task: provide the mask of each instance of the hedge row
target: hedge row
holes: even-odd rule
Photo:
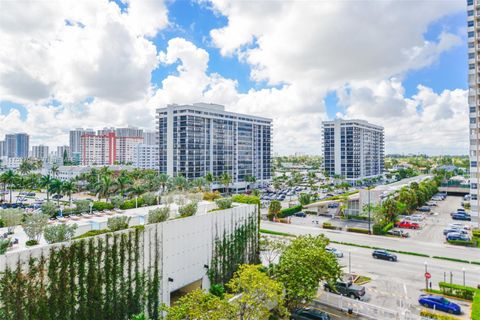
[[[477,289],[473,298],[473,301],[471,311],[471,319],[480,319],[480,289]]]
[[[283,218],[291,216],[298,212],[300,212],[302,209],[302,205],[298,205],[289,208],[283,209],[281,210],[278,216],[279,218]]]
[[[420,316],[425,318],[439,320],[456,320],[459,318],[452,316],[435,313],[424,309],[420,312]]]
[[[349,232],[360,233],[365,234],[369,234],[369,230],[368,229],[358,228],[351,227],[347,227],[346,231],[347,230]]]
[[[325,229],[336,230],[337,228],[337,227],[332,225],[332,224],[328,222],[324,222],[322,225],[323,228]]]
[[[443,294],[454,297],[456,297],[468,300],[473,300],[473,298],[477,289],[470,287],[456,284],[452,284],[445,282],[439,282],[439,286]]]
[[[472,247],[476,247],[477,245],[477,241],[473,240],[469,241],[461,240],[447,240],[449,244],[451,244],[461,246]]]

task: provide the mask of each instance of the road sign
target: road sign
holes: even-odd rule
[[[432,278],[431,277],[431,274],[428,272],[425,273],[425,278],[428,279]]]

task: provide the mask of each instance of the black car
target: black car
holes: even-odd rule
[[[329,315],[325,312],[310,308],[301,308],[303,309],[298,309],[293,311],[291,315],[290,319],[295,320],[329,320],[331,319]]]
[[[306,217],[306,213],[304,212],[298,212],[294,214],[296,217]]]
[[[397,261],[397,257],[396,255],[385,250],[374,250],[372,254],[373,258],[386,260],[393,261]]]

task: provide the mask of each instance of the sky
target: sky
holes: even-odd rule
[[[338,118],[366,120],[385,127],[386,153],[468,154],[467,60],[466,39],[466,0],[339,0],[299,1],[152,0],[12,1],[0,0],[0,139],[8,132],[28,132],[31,136],[31,145],[42,144],[53,146],[68,144],[68,130],[79,127],[135,126],[153,130],[155,125],[155,109],[171,103],[209,102],[225,105],[227,110],[272,118],[274,125],[273,149],[275,154],[321,154],[321,122]]]

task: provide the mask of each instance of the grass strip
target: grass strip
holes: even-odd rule
[[[456,258],[452,258],[440,256],[432,256],[432,258],[437,259],[445,260],[450,261],[464,263],[470,264],[471,262],[467,260],[458,259]]]
[[[281,236],[290,237],[296,237],[295,235],[288,233],[275,231],[264,229],[260,229],[260,232],[266,234]]]

